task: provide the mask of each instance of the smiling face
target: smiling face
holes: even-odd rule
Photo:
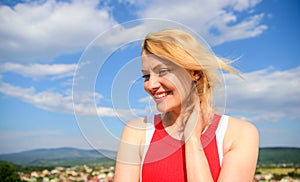
[[[142,58],[142,71],[144,79],[144,88],[147,93],[153,98],[157,105],[157,110],[164,113],[171,112],[180,113],[182,105],[190,93],[192,85],[192,79],[189,73],[183,68],[170,61],[163,59],[152,54],[149,54],[143,51]]]

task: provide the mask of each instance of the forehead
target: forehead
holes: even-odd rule
[[[180,67],[174,63],[173,62],[166,59],[161,58],[153,54],[143,53],[142,54],[142,66],[143,70],[148,69],[152,69],[156,67],[164,66],[165,67]]]

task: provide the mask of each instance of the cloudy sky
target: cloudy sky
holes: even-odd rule
[[[230,59],[238,59],[233,65],[241,72],[243,79],[224,73],[225,83],[221,95],[224,101],[220,106],[226,114],[245,119],[253,123],[260,131],[260,146],[285,146],[300,147],[299,137],[300,117],[300,70],[299,57],[300,27],[298,22],[300,17],[300,3],[296,0],[285,1],[281,0],[225,0],[221,1],[197,0],[184,1],[134,0],[75,0],[7,1],[3,0],[0,4],[0,153],[8,153],[40,148],[66,147],[116,149],[118,138],[126,121],[133,117],[145,115],[152,110],[153,105],[143,90],[140,72],[140,43],[143,36],[148,32],[161,28],[183,26],[203,37],[217,55]]]

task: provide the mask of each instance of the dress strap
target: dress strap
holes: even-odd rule
[[[225,115],[221,115],[223,116],[221,117],[219,125],[216,132],[217,145],[219,157],[220,162],[220,166],[222,166],[223,156],[224,158],[223,143],[225,134],[227,130],[228,124],[228,120],[229,116]]]
[[[154,119],[155,115],[154,114],[150,114],[152,115],[147,116],[146,120],[146,124],[145,139],[144,149],[143,151],[142,160],[140,168],[140,182],[142,181],[142,171],[143,165],[147,151],[148,151],[151,141],[152,138],[155,130],[154,123]]]

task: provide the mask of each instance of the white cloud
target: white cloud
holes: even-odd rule
[[[137,4],[141,8],[137,15],[143,18],[163,18],[178,21],[188,26],[197,31],[212,45],[222,44],[222,43],[235,40],[253,37],[261,34],[267,27],[266,25],[262,25],[261,21],[265,14],[253,14],[247,13],[261,1],[259,0],[228,0],[215,3],[208,1],[190,0],[192,1],[174,1],[168,0],[164,1],[154,0],[145,4],[143,3]],[[237,12],[244,12],[249,14],[244,17],[241,17]]]
[[[47,91],[37,93],[34,87],[27,88],[23,88],[16,86],[3,82],[2,82],[0,86],[0,92],[6,95],[17,98],[23,101],[30,103],[39,108],[52,111],[68,113],[71,113],[73,109],[72,102],[72,97],[69,95],[64,96],[64,95],[58,93],[54,93]]]
[[[58,56],[82,51],[95,37],[117,23],[112,14],[112,10],[122,11],[114,7],[108,7],[108,3],[101,3],[104,5],[99,6],[99,1],[95,0],[90,1],[76,0],[70,2],[62,1],[48,0],[43,3],[22,3],[18,4],[12,8],[4,5],[0,6],[0,56],[0,60],[8,61],[27,62],[29,61],[48,62],[54,59]],[[264,13],[256,13],[252,10],[261,0],[228,0],[215,3],[208,1],[190,0],[192,1],[160,1],[158,0],[146,1],[125,0],[118,3],[132,4],[128,8],[133,6],[137,9],[136,14],[138,18],[162,18],[180,22],[190,27],[200,33],[210,44],[215,45],[230,41],[252,37],[260,35],[268,26],[262,25],[261,21],[264,16]],[[145,32],[137,29],[132,29],[128,31],[124,31],[122,35],[114,36],[104,39],[113,42],[124,40],[133,39],[140,32]],[[238,13],[243,11],[243,17]]]
[[[299,120],[300,116],[299,112],[300,106],[300,67],[282,71],[269,68],[243,74],[244,80],[234,75],[229,74],[225,74],[226,81],[227,95],[226,112],[240,115],[251,121],[255,122],[260,121],[275,122],[287,117],[294,120]],[[10,83],[1,82],[0,87],[0,92],[5,95],[17,98],[23,101],[45,110],[73,114],[73,107],[75,107],[77,114],[92,115],[98,114],[102,117],[118,117],[123,120],[127,121],[133,117],[140,114],[144,115],[155,107],[149,100],[149,97],[138,99],[139,102],[148,104],[150,108],[141,110],[133,108],[127,109],[114,108],[110,107],[96,106],[102,101],[103,97],[100,93],[87,93],[78,95],[74,95],[75,101],[74,103],[73,100],[71,90],[67,90],[65,94],[57,93],[49,91],[45,91],[37,92],[34,87],[23,88],[9,84]]]
[[[250,17],[247,19],[239,23],[229,26],[228,25],[224,23],[223,17],[219,17],[215,19],[211,28],[215,28],[220,32],[216,34],[218,35],[210,34],[209,36],[209,40],[215,45],[221,44],[225,42],[230,41],[248,38],[255,37],[261,34],[267,29],[267,25],[261,25],[259,24],[264,15],[263,14],[259,14]],[[235,22],[235,19],[231,21]]]
[[[15,7],[11,8],[7,6],[0,6],[0,40],[0,59],[8,61],[48,61],[59,55],[77,52],[82,50],[97,35],[115,23],[114,19],[109,15],[109,11],[107,8],[97,9],[98,4],[98,0],[87,1],[81,0],[77,0],[70,2],[58,2],[54,0],[49,0],[44,3],[39,3],[17,4]]]
[[[232,74],[224,73],[226,92],[226,105],[225,112],[230,115],[254,122],[277,122],[284,118],[288,118],[296,121],[300,120],[300,112],[299,114],[300,106],[300,67],[296,67],[288,70],[276,70],[272,68],[268,68],[256,71],[246,73],[242,73],[242,78]],[[137,100],[141,103],[147,104],[155,110],[155,104],[149,104],[153,100],[149,97],[144,97]],[[220,100],[217,111],[223,111],[222,109],[224,103]],[[224,99],[224,96],[220,95],[219,99]],[[218,94],[224,94],[223,92],[219,91]]]
[[[154,100],[149,96],[141,98],[137,101],[140,103],[149,103],[152,101],[150,100]]]
[[[11,63],[7,62],[7,63],[0,64],[0,73],[11,72],[21,75],[25,77],[29,77],[35,79],[40,79],[44,77],[51,77],[51,79],[57,79],[62,78],[74,76],[73,75],[77,66],[76,64],[51,64],[53,65],[47,64],[34,64],[26,65],[15,63]]]
[[[241,114],[250,118],[246,118],[252,121],[269,121],[273,122],[285,118],[289,118],[295,120],[299,120],[300,116],[299,112],[300,108],[300,66],[295,68],[281,71],[270,68],[243,74],[244,79],[241,79],[233,75],[225,74],[227,91],[227,111]]]
[[[74,109],[76,112],[76,114],[85,115],[98,115],[102,117],[118,117],[122,120],[127,121],[131,119],[138,114],[144,113],[144,110],[134,109],[127,110],[123,109],[107,107],[97,106],[100,102],[103,97],[100,93],[82,93],[79,95],[74,95],[75,101],[73,99],[71,91],[67,90],[65,94],[57,93],[49,91],[45,91],[37,92],[34,87],[23,88],[9,84],[10,83],[0,82],[0,92],[5,95],[17,98],[23,101],[33,105],[38,108],[45,110],[54,112],[63,113],[74,114]]]

